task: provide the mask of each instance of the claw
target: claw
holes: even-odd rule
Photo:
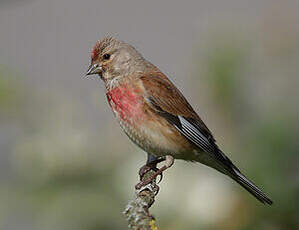
[[[144,186],[151,183],[158,175],[162,174],[163,171],[167,169],[167,166],[164,166],[161,168],[148,178],[147,179],[140,182],[134,187],[137,189],[139,189]]]
[[[152,171],[156,172],[160,170],[156,167],[156,165],[151,164],[147,164],[143,166],[142,166],[139,171],[140,180],[142,180],[145,174],[149,172],[150,170],[154,170]],[[159,182],[163,179],[161,178],[160,178]],[[161,172],[161,176],[162,178],[162,174]]]
[[[145,165],[141,167],[139,171],[139,176],[141,181],[142,179],[146,173],[150,171],[152,169],[149,165]]]
[[[135,189],[138,190],[139,190],[143,187],[147,185],[148,184],[146,184],[142,181],[139,182],[139,183],[135,185]]]
[[[168,155],[165,158],[166,163],[163,167],[159,169],[156,167],[156,163],[154,164],[149,163],[145,165],[139,170],[140,179],[141,181],[134,187],[137,189],[139,189],[149,184],[155,179],[158,177],[156,176],[160,176],[158,183],[160,183],[163,177],[163,171],[165,171],[165,170],[173,165],[174,159],[172,156]],[[144,180],[142,180],[144,176],[149,170],[153,170],[156,172],[148,178]]]
[[[160,176],[158,181],[157,182],[158,185],[162,180],[163,178],[163,173],[161,172],[162,173],[157,176]]]

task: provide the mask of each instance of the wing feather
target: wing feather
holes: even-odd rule
[[[211,139],[215,141],[210,131],[185,98],[182,94],[176,87],[165,75],[160,72],[154,72],[154,73],[143,76],[141,78],[143,85],[147,93],[147,100],[151,103],[160,110],[175,116],[181,116],[189,119],[190,122],[194,123],[194,126],[196,126],[206,138]]]
[[[215,144],[215,140],[212,135],[210,131],[203,122],[190,105],[185,98],[175,86],[169,80],[165,75],[159,72],[153,74],[147,75],[141,78],[143,85],[146,91],[146,98],[149,103],[156,111],[173,125],[174,125],[179,132],[205,152],[214,153],[217,147]]]

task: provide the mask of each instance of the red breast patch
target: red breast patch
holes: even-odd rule
[[[124,86],[120,86],[111,90],[106,93],[108,101],[114,113],[121,119],[132,124],[139,121],[143,116],[142,102],[142,98],[135,90],[130,87]]]

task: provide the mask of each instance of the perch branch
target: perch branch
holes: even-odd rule
[[[136,230],[159,230],[155,225],[155,218],[149,213],[149,209],[153,204],[155,200],[155,196],[158,194],[159,188],[156,183],[156,178],[151,183],[145,186],[140,189],[135,189],[134,199],[129,202],[126,207],[125,211],[123,212],[128,222],[129,229]],[[145,181],[152,176],[155,172],[154,170],[150,170],[143,176],[142,181]]]

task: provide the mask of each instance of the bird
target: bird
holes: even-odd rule
[[[106,97],[111,108],[122,129],[133,142],[147,153],[147,160],[143,171],[151,168],[157,171],[151,178],[136,185],[137,189],[149,183],[153,179],[172,166],[175,159],[179,159],[191,162],[198,162],[215,169],[221,173],[230,177],[249,192],[258,200],[264,204],[272,205],[273,201],[259,188],[242,173],[224,153],[220,150],[211,132],[183,95],[178,89],[157,67],[147,60],[131,45],[114,37],[108,36],[97,41],[92,50],[91,55],[91,62],[85,76],[97,74],[104,82],[106,90]],[[164,166],[157,170],[156,164],[164,161]]]

